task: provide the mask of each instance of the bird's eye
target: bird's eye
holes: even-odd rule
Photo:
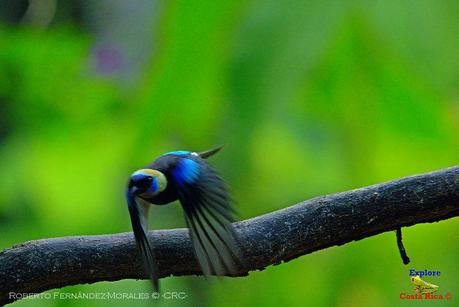
[[[145,179],[149,182],[152,182],[153,181],[153,177],[149,176]]]

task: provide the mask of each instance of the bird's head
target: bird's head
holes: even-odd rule
[[[165,190],[167,186],[167,180],[163,173],[159,171],[151,169],[140,169],[133,173],[130,178],[128,186],[128,191],[133,195],[143,197],[152,197]]]

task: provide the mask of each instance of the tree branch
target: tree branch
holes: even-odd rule
[[[254,270],[261,270],[270,265],[281,263],[315,251],[361,239],[405,226],[447,219],[459,215],[459,166],[434,172],[405,178],[332,195],[318,197],[281,210],[233,224],[241,239],[240,242],[247,268],[239,270],[238,275],[243,276]],[[17,245],[0,253],[0,305],[13,301],[9,292],[23,293],[40,292],[69,285],[126,279],[140,279],[145,278],[132,233],[123,233],[108,235],[65,237],[31,241]],[[161,276],[200,275],[201,272],[192,252],[192,246],[186,229],[150,231],[149,237],[157,255]]]

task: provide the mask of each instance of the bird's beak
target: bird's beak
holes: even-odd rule
[[[138,188],[135,184],[134,180],[131,178],[129,181],[127,188],[127,193],[132,195],[135,196],[138,190]]]
[[[130,184],[129,185],[128,189],[127,187],[126,196],[127,200],[131,206],[136,204],[135,199],[136,194],[138,190],[138,188],[137,187]]]

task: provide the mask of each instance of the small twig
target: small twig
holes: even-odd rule
[[[408,257],[402,241],[402,235],[401,228],[397,228],[396,231],[397,244],[403,263],[406,265],[410,263],[410,258]]]

